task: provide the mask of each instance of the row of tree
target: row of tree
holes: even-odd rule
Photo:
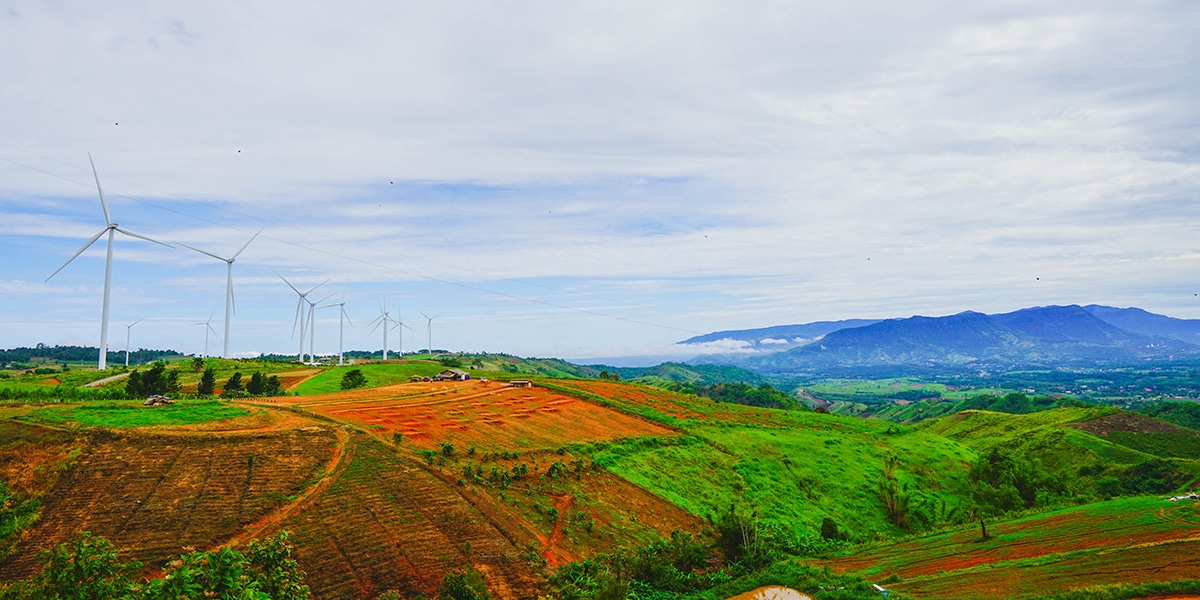
[[[144,370],[133,370],[126,380],[125,393],[127,397],[140,398],[152,395],[174,396],[180,391],[179,374],[178,370],[168,370],[165,363],[159,362]],[[243,375],[237,371],[223,383],[221,397],[230,398],[252,396],[275,396],[283,394],[281,380],[275,375],[268,376],[258,371],[254,371],[247,381],[243,381]],[[217,383],[214,368],[208,367],[203,370],[196,392],[198,396],[209,397],[215,394]]]

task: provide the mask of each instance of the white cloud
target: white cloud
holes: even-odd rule
[[[735,6],[714,2],[494,5],[396,3],[270,4],[41,3],[17,1],[0,18],[2,97],[11,120],[0,143],[0,205],[3,281],[40,281],[102,224],[86,152],[93,152],[116,220],[137,231],[229,253],[261,226],[267,228],[235,266],[240,311],[265,325],[238,337],[257,348],[288,347],[288,293],[267,267],[311,281],[342,281],[366,313],[385,292],[409,307],[449,306],[471,326],[446,325],[447,344],[535,352],[649,352],[695,332],[824,319],[1007,310],[1025,305],[1102,301],[1200,318],[1188,279],[1200,265],[1194,252],[1200,170],[1196,168],[1198,8],[1186,3],[873,3],[863,4],[754,2]],[[119,244],[113,277],[130,295],[116,299],[113,312],[155,307],[164,314],[206,314],[221,302],[222,266],[205,256]],[[29,307],[66,319],[98,318],[70,311],[99,302],[30,289],[0,304],[13,323],[34,323]],[[100,251],[90,251],[50,283],[56,289],[98,289]],[[24,325],[5,328],[0,345],[28,344],[40,331]]]

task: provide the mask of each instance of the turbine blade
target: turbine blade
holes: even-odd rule
[[[132,327],[146,319],[146,317],[144,317],[140,319],[129,325],[128,326],[128,327]]]
[[[229,285],[229,291],[233,314],[236,315],[236,298],[232,281],[230,278]]]
[[[300,318],[302,307],[303,298],[298,299],[295,317],[294,317],[292,337],[294,337],[296,332],[297,326]]]
[[[205,255],[215,258],[219,260],[226,261],[227,259],[210,252],[179,242],[175,242],[180,246],[184,247]]]
[[[311,302],[314,306],[329,299],[331,297],[337,293],[336,292],[332,293],[331,293],[323,298],[314,302]]]
[[[237,258],[249,245],[265,228],[259,228],[261,229],[257,232],[228,260],[233,260]]]
[[[94,163],[90,151],[88,154],[90,163],[92,168],[104,214],[106,221],[106,225],[111,225],[112,221],[109,209],[107,205]]]
[[[116,230],[126,235],[148,241],[170,248],[173,247],[168,244],[140,234],[135,233],[126,229],[119,227],[115,227]]]
[[[422,311],[418,310],[419,313],[423,315],[422,316],[428,319],[429,319],[428,315],[427,315]]]
[[[50,279],[64,268],[108,231],[107,227],[91,238],[62,265],[46,278],[48,282]]]
[[[406,324],[400,324],[404,327],[412,331],[416,332],[416,330],[408,325]]]
[[[341,312],[342,314],[350,324],[352,328],[354,327],[351,321],[349,316],[346,312],[344,308],[344,305],[338,305],[341,306]]]
[[[292,289],[298,294],[302,296],[301,292],[285,278],[272,268],[271,270]]]
[[[311,292],[320,287],[329,281],[328,279],[327,279],[322,282],[311,288],[305,292],[304,291],[304,295],[306,295]]]

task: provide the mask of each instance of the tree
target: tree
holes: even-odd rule
[[[245,391],[252,396],[260,396],[264,394],[266,387],[266,380],[262,372],[256,371],[252,373],[249,381],[245,387]]]
[[[222,397],[230,398],[239,396],[243,390],[243,386],[241,381],[242,377],[241,372],[236,372],[226,381],[222,391]]]
[[[347,390],[363,387],[368,383],[366,378],[360,369],[352,369],[344,374],[341,381],[340,386],[342,390]]]
[[[443,600],[488,600],[489,595],[481,576],[475,571],[454,570],[444,576],[439,592],[439,598]]]
[[[213,367],[207,367],[204,371],[198,384],[197,389],[197,394],[201,396],[211,396],[215,391],[215,373]]]
[[[280,379],[276,375],[272,375],[267,378],[264,393],[268,396],[279,396],[284,394],[284,393]]]
[[[42,570],[28,581],[20,582],[5,590],[0,596],[4,600],[20,598],[34,600],[83,600],[97,598],[123,598],[128,596],[132,578],[142,566],[138,562],[125,563],[117,559],[117,548],[105,539],[85,532],[73,541],[63,543],[41,553]]]
[[[258,589],[274,600],[301,600],[310,598],[310,588],[302,583],[306,575],[292,556],[293,549],[289,542],[290,534],[286,531],[266,540],[252,540],[245,553],[252,571],[257,574],[257,580],[262,584]]]
[[[200,357],[193,357],[191,364],[192,370],[195,372],[200,372],[204,369],[205,363],[204,359]]]

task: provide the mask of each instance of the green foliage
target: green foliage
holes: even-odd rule
[[[708,398],[718,402],[734,403],[765,408],[790,409],[804,408],[804,405],[792,396],[775,388],[769,384],[763,383],[756,387],[742,382],[732,382],[706,386],[681,386],[683,391],[690,391],[696,395]]]
[[[55,600],[80,600],[132,598],[132,578],[140,568],[140,563],[120,561],[117,557],[117,548],[106,540],[85,532],[73,541],[64,543],[41,553],[42,569],[28,580],[16,583],[0,591],[0,599]]]
[[[125,390],[127,397],[136,398],[157,395],[171,396],[177,393],[179,389],[178,370],[167,371],[165,362],[157,362],[144,372],[136,369],[131,372],[127,378]]]
[[[244,600],[304,600],[311,597],[308,587],[302,584],[304,574],[291,555],[287,532],[264,541],[252,541],[245,554],[228,548],[204,552],[192,551],[169,562],[160,577],[142,583],[135,581],[142,563],[120,561],[116,547],[104,539],[85,532],[75,539],[42,553],[42,570],[28,580],[14,583],[0,590],[0,600],[28,599],[33,600],[173,600],[185,598],[217,598]]]
[[[259,396],[264,395],[266,388],[266,379],[261,371],[254,371],[251,376],[245,387],[245,391],[252,396]]]
[[[367,379],[360,369],[352,369],[343,374],[340,384],[340,389],[345,390],[360,388],[367,385]]]
[[[466,571],[456,570],[445,575],[442,581],[438,597],[442,600],[488,600],[490,597],[487,591],[485,583],[479,573],[473,570]]]
[[[240,372],[234,372],[226,382],[223,387],[221,396],[224,398],[235,398],[241,396],[243,392],[242,376]]]
[[[969,475],[972,485],[972,495],[977,505],[986,514],[1000,514],[1016,510],[1031,508],[1037,505],[1039,492],[1052,486],[1044,471],[1033,463],[1004,448],[995,447],[980,456],[972,466]]]
[[[41,502],[36,498],[25,498],[17,496],[11,492],[7,481],[0,480],[0,548],[6,547],[15,537],[21,531],[30,525],[37,517]]]
[[[436,359],[444,368],[463,368],[463,361],[456,357],[450,356],[443,356]]]
[[[197,356],[192,358],[191,363],[191,367],[193,371],[198,373],[202,371],[205,366],[205,362],[203,358]]]
[[[1172,461],[1155,458],[1128,468],[1119,475],[1118,480],[1124,492],[1132,494],[1141,493],[1167,493],[1173,491],[1190,479],[1190,475]]]
[[[197,395],[204,397],[212,396],[215,391],[215,372],[213,367],[206,367],[197,386]]]
[[[1200,403],[1192,401],[1165,401],[1142,406],[1136,410],[1142,414],[1184,427],[1200,431]]]

